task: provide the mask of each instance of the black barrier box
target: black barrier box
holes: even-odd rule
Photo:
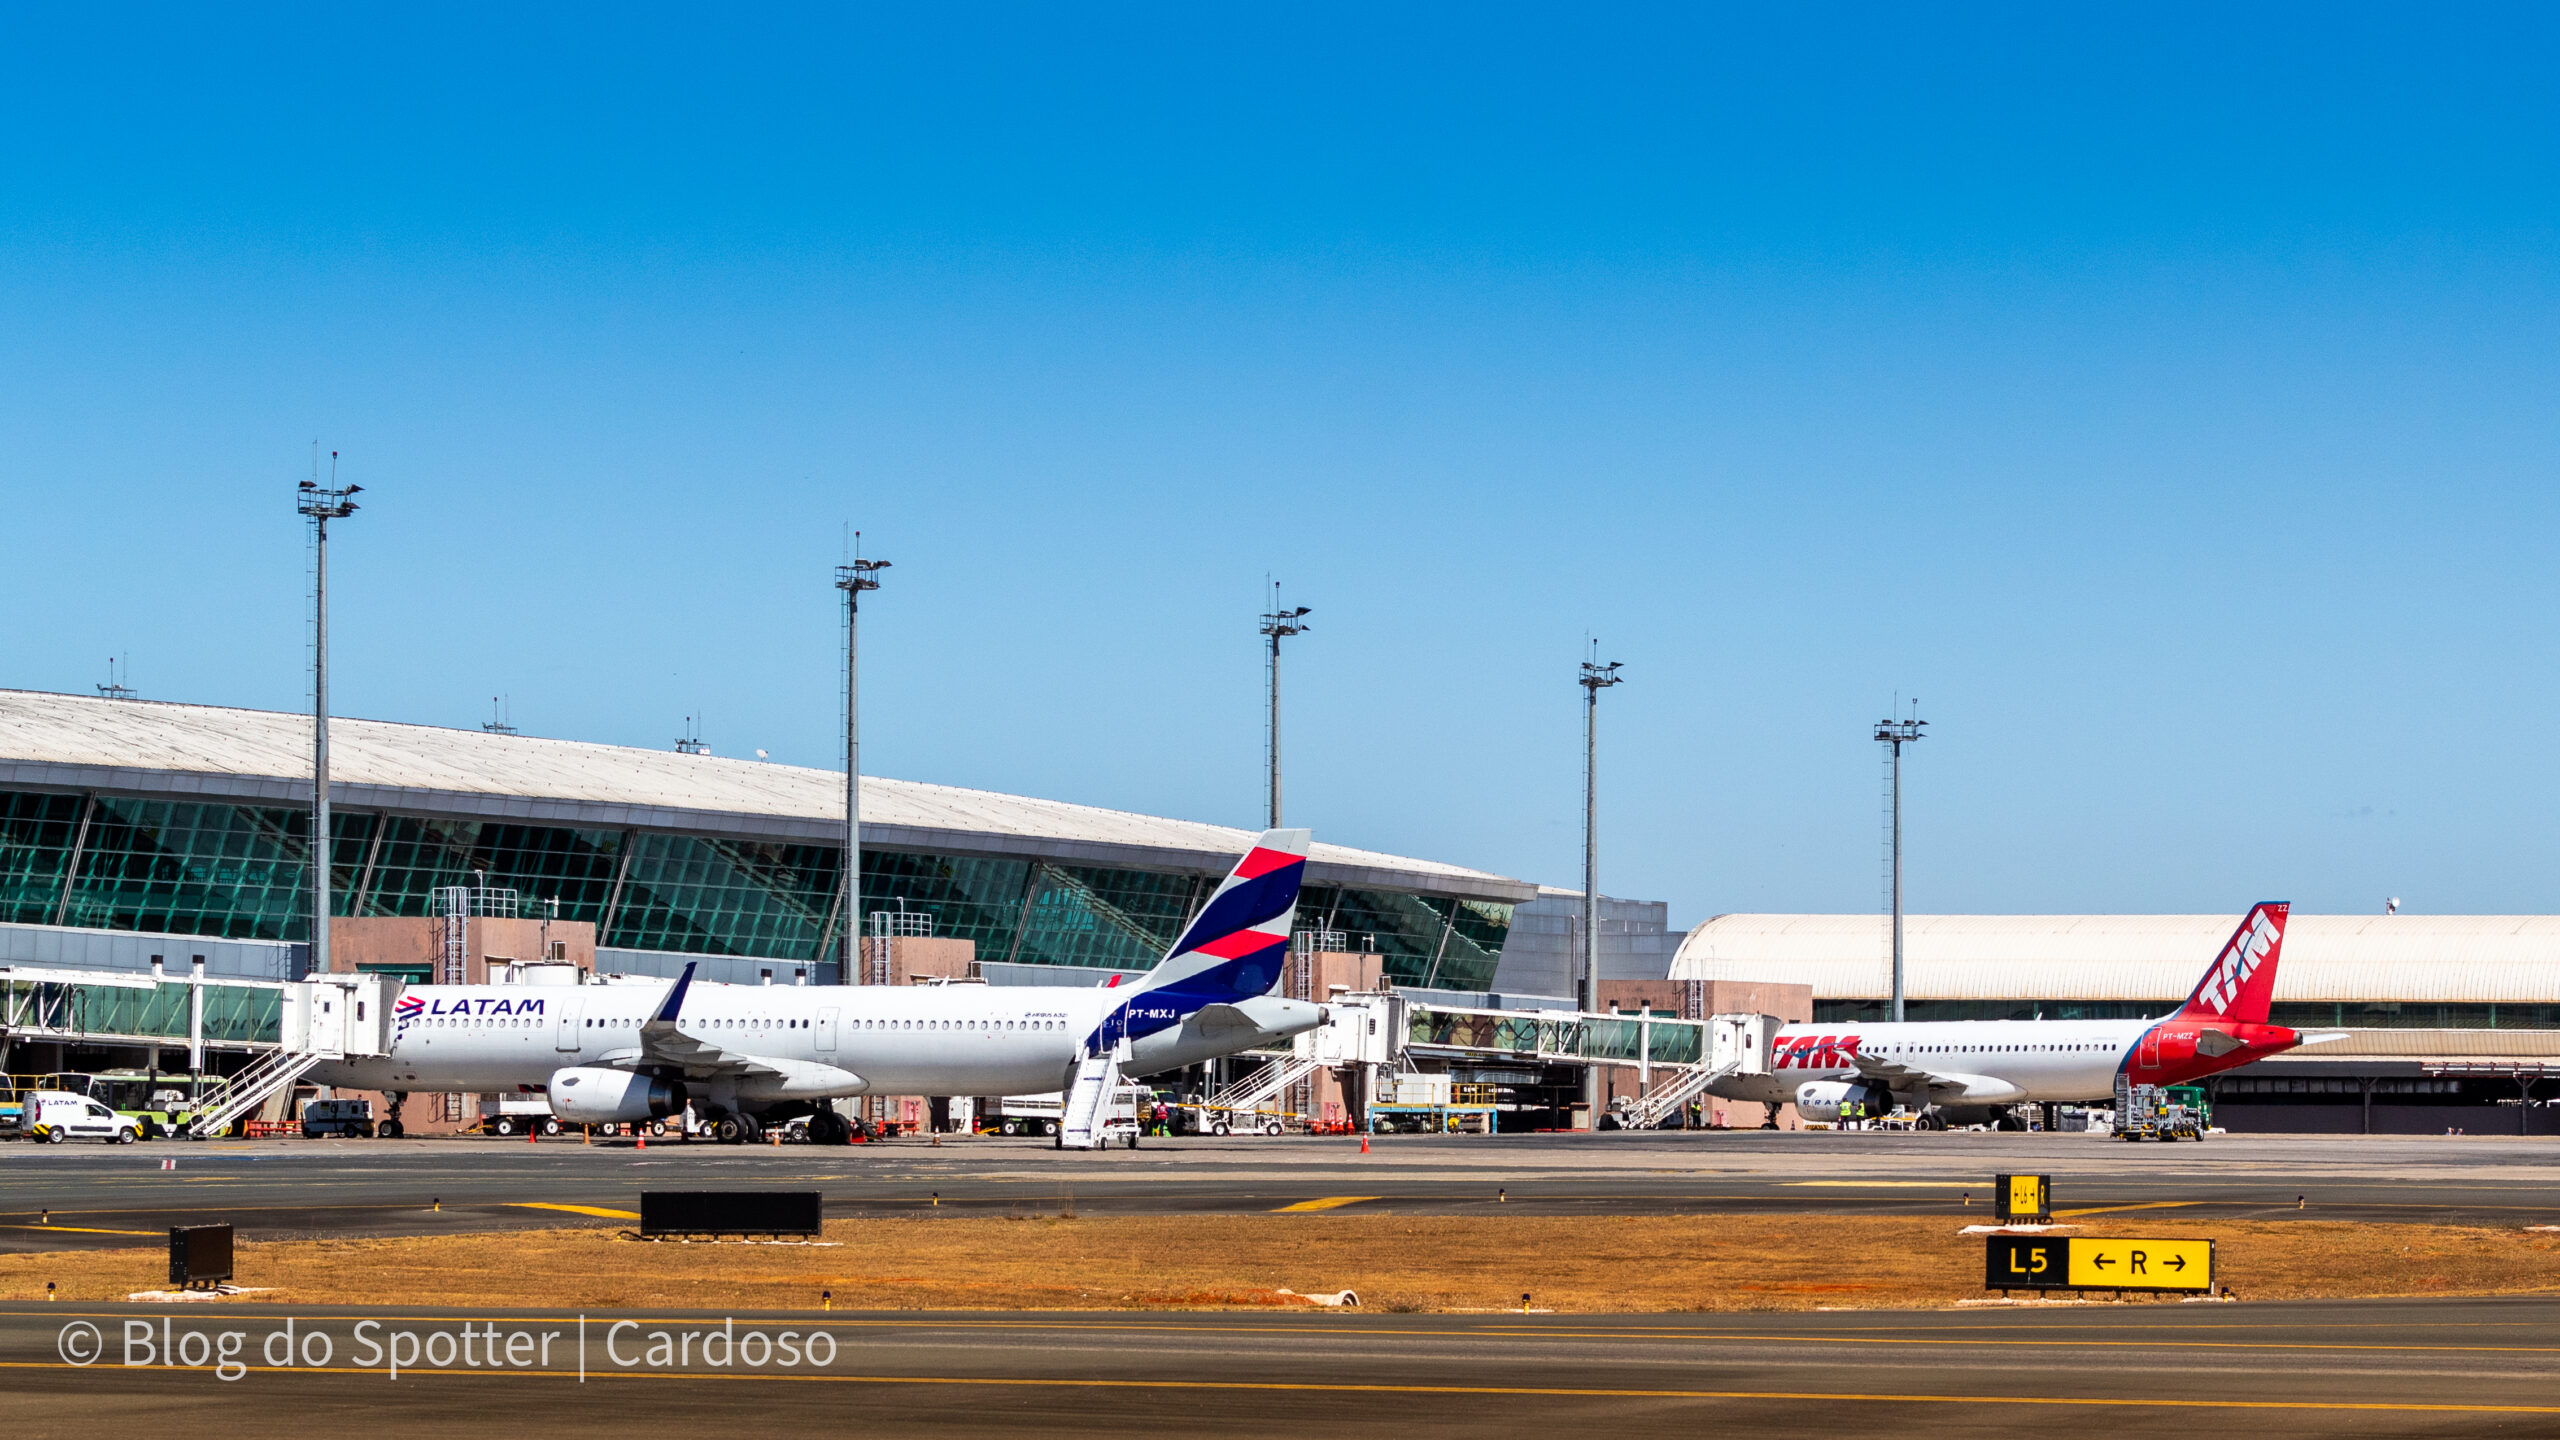
[[[233,1278],[234,1227],[225,1224],[171,1228],[169,1234],[169,1284],[179,1288],[218,1283]]]
[[[2069,1284],[2069,1241],[2064,1237],[2043,1236],[1993,1235],[1986,1237],[1986,1289],[2067,1288]]]
[[[725,1191],[661,1191],[641,1193],[641,1234],[645,1236],[704,1234],[757,1234],[816,1236],[822,1231],[822,1192]]]

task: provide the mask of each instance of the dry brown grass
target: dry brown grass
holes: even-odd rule
[[[848,1309],[1146,1309],[1299,1305],[1279,1292],[1356,1289],[1370,1308],[1445,1310],[1516,1307],[1526,1291],[1538,1306],[1569,1312],[1688,1311],[1927,1306],[1979,1296],[1983,1244],[1944,1219],[1900,1218],[1848,1221],[1760,1216],[1447,1218],[1335,1212],[1308,1215],[1006,1219],[985,1217],[847,1220],[827,1226],[829,1246],[639,1243],[598,1228],[447,1237],[242,1243],[239,1283],[270,1288],[256,1299],[291,1303],[726,1309],[815,1309],[822,1289]],[[2221,1279],[2249,1299],[2560,1292],[2560,1236],[2470,1227],[2313,1222],[2128,1223],[2081,1232],[2159,1238],[2217,1237]],[[165,1282],[165,1252],[155,1249],[0,1255],[0,1299],[40,1298],[49,1279],[67,1300],[115,1299]]]

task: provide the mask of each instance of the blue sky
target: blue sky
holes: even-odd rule
[[[830,764],[837,718],[832,567],[848,520],[895,566],[866,613],[866,759],[876,772],[1248,825],[1260,817],[1260,582],[1316,610],[1290,657],[1290,816],[1327,838],[1569,884],[1578,876],[1579,651],[1587,633],[1628,670],[1604,709],[1604,884],[1695,919],[1726,910],[1872,910],[1879,900],[1877,718],[1901,693],[1935,723],[1909,774],[1910,904],[1921,911],[2234,911],[2261,897],[2319,910],[2546,911],[2559,904],[2554,578],[2560,22],[2536,7],[1467,7],[771,9],[750,20],[670,7],[402,12],[14,9],[0,16],[0,484],[8,513],[0,685],[85,691],[122,652],[147,697],[290,709],[306,696],[305,541],[290,506],[315,438],[371,502],[334,547],[341,712],[470,726],[502,692],[526,732],[663,747],[696,710],[716,750]]]

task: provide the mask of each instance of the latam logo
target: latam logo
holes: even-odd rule
[[[2196,1003],[2218,1014],[2227,1013],[2228,1007],[2277,943],[2279,930],[2273,914],[2264,908],[2254,912],[2252,925],[2247,931],[2234,937],[2197,990]]]
[[[539,998],[528,997],[511,1000],[497,997],[466,997],[429,1000],[414,994],[403,995],[395,1006],[395,1028],[405,1028],[413,1022],[431,1018],[499,1016],[525,1017],[544,1015],[546,1002]]]
[[[1819,1070],[1855,1068],[1863,1036],[1853,1035],[1801,1035],[1783,1036],[1772,1046],[1772,1070],[1796,1069]]]

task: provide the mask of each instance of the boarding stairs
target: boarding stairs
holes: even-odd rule
[[[1625,1125],[1633,1129],[1656,1129],[1678,1114],[1716,1081],[1732,1074],[1740,1067],[1735,1063],[1730,1062],[1716,1066],[1684,1066],[1666,1080],[1658,1081],[1650,1092],[1638,1100],[1623,1113]]]
[[[185,1133],[191,1138],[201,1139],[220,1134],[235,1122],[256,1111],[281,1090],[285,1090],[329,1056],[317,1052],[278,1049],[262,1056],[256,1064],[231,1078],[210,1105],[191,1116]]]
[[[1259,1111],[1275,1102],[1292,1088],[1304,1082],[1327,1063],[1319,1057],[1290,1055],[1275,1058],[1261,1069],[1231,1084],[1208,1098],[1204,1108],[1213,1114]]]
[[[290,1095],[292,1086],[321,1063],[356,1056],[377,1056],[389,1053],[392,1013],[399,986],[376,975],[325,974],[283,984],[278,1047],[229,1080],[207,1106],[190,1117],[184,1133],[198,1139],[218,1135],[280,1094]]]
[[[1063,1099],[1059,1136],[1060,1149],[1100,1149],[1108,1142],[1108,1123],[1113,1099],[1119,1089],[1122,1063],[1128,1058],[1128,1044],[1124,1039],[1105,1051],[1080,1057]]]

